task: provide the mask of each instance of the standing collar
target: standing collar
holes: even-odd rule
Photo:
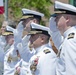
[[[63,35],[64,35],[64,39],[66,37],[71,33],[76,31],[76,26],[74,26],[65,31]]]
[[[48,46],[48,42],[47,44],[45,44],[35,49],[36,51],[36,53],[34,54],[36,54],[44,50],[45,49],[43,48]]]

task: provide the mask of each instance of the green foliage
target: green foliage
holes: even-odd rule
[[[15,22],[16,20],[18,22],[22,16],[22,12],[21,9],[23,8],[32,9],[38,11],[42,13],[44,13],[45,17],[45,19],[48,19],[50,16],[49,8],[53,3],[52,4],[51,0],[8,0],[8,9],[10,9],[10,12],[9,10],[7,11],[11,14],[8,14],[10,16],[11,15],[11,18],[8,17],[8,19],[9,19],[13,18]],[[2,22],[4,20],[4,16],[2,15],[0,15],[0,27]],[[45,24],[45,21],[42,21],[41,24]],[[3,0],[4,2],[6,1],[4,0]]]
[[[17,19],[21,17],[22,13],[21,14],[21,9],[24,8],[33,9],[38,11],[44,13],[46,18],[49,18],[50,13],[49,10],[49,6],[51,6],[52,2],[49,0],[9,0],[9,4],[8,2],[9,6],[8,4],[9,8],[13,9],[12,10],[11,14],[12,12],[14,14],[14,18]]]

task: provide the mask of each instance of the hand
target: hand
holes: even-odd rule
[[[51,17],[49,21],[49,26],[51,31],[53,32],[58,31],[58,29],[56,25],[55,18],[56,17]]]
[[[25,28],[23,29],[28,32],[31,30],[31,26],[30,26],[32,22],[32,20],[27,23]]]

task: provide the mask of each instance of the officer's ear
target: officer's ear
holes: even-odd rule
[[[41,40],[42,38],[41,42],[44,43],[44,38],[42,36]]]
[[[41,38],[41,42],[44,43],[45,37],[44,36],[40,36]]]
[[[69,15],[65,15],[67,25],[71,20],[71,16]]]

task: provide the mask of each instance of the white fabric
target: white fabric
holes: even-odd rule
[[[8,61],[9,54],[12,58],[13,60],[16,56],[17,58],[17,53],[15,53],[17,52],[13,53],[14,48],[13,45],[6,51],[4,58],[4,75],[14,75],[15,71],[15,68],[16,64],[21,60],[19,59],[15,61],[11,60],[11,62]]]
[[[0,75],[2,75],[4,67],[4,47],[6,43],[4,36],[1,35],[0,38]]]
[[[51,32],[49,28],[38,24],[32,22],[31,25],[32,29],[40,29],[48,32],[48,33],[51,37]]]
[[[0,6],[3,6],[3,0],[0,0]]]
[[[53,17],[50,17],[49,22],[49,26],[51,31],[54,32],[59,31],[56,25],[55,19],[57,18]]]
[[[55,9],[61,9],[71,11],[76,13],[76,7],[74,7],[74,6],[69,4],[65,4],[61,2],[57,1],[55,1]]]
[[[29,43],[29,37],[31,37],[26,35],[22,40],[22,42],[20,43],[18,43],[17,47],[22,59],[27,62],[28,62],[31,56],[33,56],[34,53],[32,52],[30,52]]]
[[[56,75],[56,58],[57,60],[56,55],[53,51],[48,45],[49,44],[46,44],[36,49],[36,51],[37,51],[35,55],[31,57],[30,62],[29,60],[30,65],[33,63],[37,56],[39,58],[36,71],[35,70],[35,75]],[[52,52],[45,54],[47,53],[42,52],[47,49],[48,49]],[[32,74],[32,71],[31,72]]]
[[[49,21],[49,26],[52,33],[51,34],[52,39],[57,49],[59,50],[60,45],[62,44],[64,38],[63,37],[58,29],[56,25],[55,18],[56,17],[51,17]]]
[[[63,44],[61,46],[61,53],[59,59],[60,59],[58,64],[57,71],[58,75],[76,75],[76,26],[72,27],[66,31],[64,32],[64,36],[65,38]],[[69,38],[68,40],[69,34],[72,34],[70,33],[74,33],[74,37],[73,38]]]
[[[23,8],[22,10],[23,14],[31,14],[38,15],[42,17],[44,16],[44,14],[36,11]]]

